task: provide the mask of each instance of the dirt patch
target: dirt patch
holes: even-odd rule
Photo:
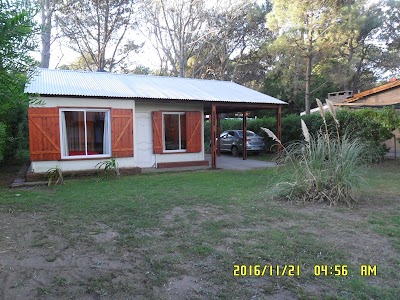
[[[382,269],[393,263],[389,260],[400,257],[387,238],[372,232],[364,226],[373,210],[365,203],[354,209],[340,209],[317,205],[297,206],[286,203],[273,203],[285,210],[298,213],[303,219],[282,218],[272,223],[246,223],[243,214],[249,210],[230,207],[226,210],[215,206],[177,206],[164,212],[157,227],[135,228],[129,233],[124,232],[128,225],[115,223],[111,225],[96,222],[91,224],[79,223],[79,229],[70,225],[79,220],[64,225],[53,222],[58,218],[57,208],[49,205],[46,211],[35,213],[23,213],[5,209],[0,209],[0,299],[174,299],[178,300],[191,299],[233,298],[240,299],[297,299],[296,288],[300,286],[311,295],[323,296],[330,293],[322,280],[301,280],[271,277],[257,278],[252,277],[232,278],[232,263],[244,263],[257,259],[253,250],[269,247],[268,240],[260,242],[259,237],[268,235],[268,230],[288,231],[292,228],[300,228],[302,234],[312,236],[322,243],[333,245],[349,254],[345,260],[351,265],[376,264]],[[388,286],[387,277],[371,277],[368,282],[377,286]],[[241,248],[244,253],[237,252],[237,247]]]
[[[17,176],[18,172],[20,171],[23,164],[23,163],[19,164],[9,164],[1,165],[0,168],[0,186],[2,186],[9,187],[13,181]]]
[[[281,290],[269,296],[266,296],[265,300],[294,300],[299,299],[289,291],[285,290]]]
[[[108,293],[104,287],[112,287],[115,279],[119,276],[120,280],[116,286],[122,286],[129,287],[133,282],[141,281],[140,274],[131,273],[141,262],[140,255],[120,255],[107,253],[101,248],[102,244],[111,242],[118,238],[118,234],[110,229],[105,230],[100,226],[97,234],[87,234],[88,238],[78,242],[73,238],[74,234],[65,236],[50,233],[47,221],[49,216],[41,213],[30,214],[26,213],[0,213],[0,228],[2,228],[2,236],[0,246],[0,276],[1,280],[0,289],[0,299],[29,299],[52,298],[68,299],[72,298],[87,299],[96,299],[100,296],[104,296]],[[91,225],[89,229],[94,229]]]
[[[192,295],[189,297],[191,298],[195,295],[201,295],[203,287],[201,281],[197,278],[190,276],[184,276],[181,278],[172,278],[165,287],[164,290],[165,290],[167,299],[189,299],[188,295]]]

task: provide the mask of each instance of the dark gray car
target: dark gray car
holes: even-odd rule
[[[231,152],[233,156],[237,156],[243,152],[243,144],[242,146],[243,138],[243,130],[228,130],[223,132],[220,136],[220,148],[221,152]],[[257,153],[265,151],[265,143],[264,138],[258,135],[251,131],[247,131],[247,152],[253,153]]]

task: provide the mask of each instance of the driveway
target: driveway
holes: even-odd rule
[[[243,160],[243,157],[234,157],[229,154],[222,154],[221,156],[217,156],[217,162],[216,164],[218,169],[235,170],[247,170],[260,168],[275,167],[277,164],[274,162],[268,162],[259,160],[251,159]],[[205,154],[205,159],[211,161],[211,154]]]

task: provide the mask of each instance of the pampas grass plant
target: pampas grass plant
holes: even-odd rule
[[[278,194],[283,195],[291,200],[298,200],[306,202],[325,202],[331,205],[336,205],[341,203],[349,205],[357,201],[357,194],[361,187],[363,180],[361,176],[362,172],[362,166],[370,161],[371,155],[367,144],[359,139],[352,139],[346,134],[341,136],[339,133],[339,123],[337,120],[333,105],[328,102],[328,109],[335,121],[336,127],[336,132],[330,132],[326,122],[325,112],[321,102],[317,101],[325,125],[315,134],[311,135],[304,121],[301,121],[301,126],[304,138],[304,141],[293,142],[286,146],[268,129],[262,128],[269,136],[282,145],[283,152],[282,159],[292,165],[293,181],[278,184]]]

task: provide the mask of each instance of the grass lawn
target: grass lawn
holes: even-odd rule
[[[343,207],[330,207],[320,204],[307,205],[278,200],[273,197],[273,186],[285,176],[281,169],[270,169],[241,172],[209,171],[142,175],[102,181],[91,179],[68,181],[62,186],[10,190],[3,184],[0,190],[0,294],[5,299],[397,299],[400,292],[400,162],[389,161],[366,170],[366,182],[360,203],[351,208]],[[262,271],[266,265],[264,276],[233,276],[234,265],[245,265],[239,270],[250,272],[249,266],[260,265]],[[300,276],[279,276],[275,273],[278,265],[283,269],[285,265],[294,265],[296,272],[300,268]],[[376,276],[360,276],[361,265],[376,266]],[[347,276],[331,276],[330,271],[340,273]],[[327,270],[319,265],[334,266]],[[314,274],[314,270],[321,271],[320,277]],[[271,265],[274,271],[273,276],[269,275]]]

